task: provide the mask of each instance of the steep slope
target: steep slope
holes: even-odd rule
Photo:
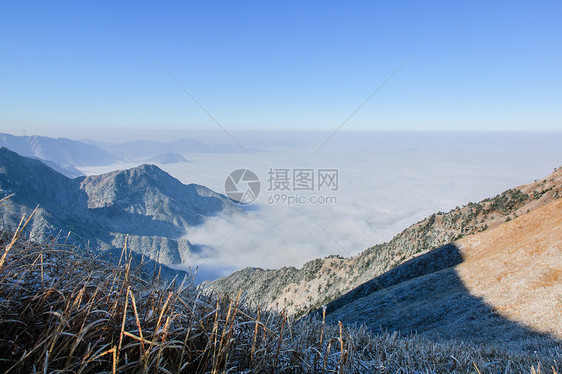
[[[46,165],[58,172],[70,178],[75,178],[83,176],[85,176],[85,174],[73,166],[72,165],[68,165],[62,166],[52,161],[47,160],[38,158],[36,158],[45,164]],[[36,157],[32,157],[30,158],[34,158]]]
[[[485,232],[475,234],[411,260],[366,283],[328,305],[328,321],[365,324],[373,330],[398,331],[405,333],[415,332],[432,338],[449,337],[480,343],[486,343],[506,341],[525,346],[527,340],[537,333],[562,341],[562,215],[562,200],[559,199]]]
[[[31,227],[32,234],[39,240],[47,239],[51,236],[66,236],[68,231],[72,232],[70,239],[80,244],[101,249],[123,248],[125,237],[129,236],[129,246],[136,252],[164,264],[179,264],[190,256],[190,242],[183,238],[190,227],[201,224],[205,218],[222,212],[233,213],[242,211],[227,198],[203,186],[192,184],[186,186],[154,165],[143,165],[129,170],[117,171],[102,175],[69,179],[38,161],[19,156],[5,148],[0,148],[0,193],[1,197],[14,193],[2,209],[4,225],[15,226],[23,213],[29,213],[39,204],[39,209]]]
[[[278,270],[266,270],[254,268],[247,268],[207,284],[210,290],[234,296],[239,288],[246,293],[247,300],[264,304],[271,308],[285,308],[292,313],[301,314],[320,307],[415,256],[446,244],[465,236],[492,228],[502,223],[546,204],[562,196],[562,167],[548,177],[527,185],[508,190],[492,198],[454,209],[447,213],[439,212],[411,226],[394,237],[390,242],[376,245],[351,258],[344,258],[333,256],[308,262],[301,269],[289,268]]]
[[[95,145],[90,144],[65,138],[54,138],[39,136],[16,136],[8,134],[0,133],[0,147],[5,147],[25,157],[34,157],[39,159],[53,162],[63,168],[75,166],[87,166],[108,165],[117,162],[117,158],[105,150]]]

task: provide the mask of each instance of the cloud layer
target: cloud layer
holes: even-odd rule
[[[343,133],[332,139],[309,160],[310,155],[324,139],[324,134],[303,139],[294,134],[293,143],[273,138],[286,146],[270,146],[272,139],[254,139],[251,144],[267,151],[249,156],[245,154],[186,154],[191,162],[161,166],[184,183],[199,183],[224,194],[224,180],[233,169],[248,168],[259,174],[262,184],[262,191],[257,201],[251,205],[244,216],[222,216],[211,218],[203,225],[188,232],[187,237],[199,249],[183,267],[199,267],[197,280],[212,279],[245,267],[277,268],[284,266],[300,266],[308,260],[333,254],[351,256],[375,244],[389,240],[401,230],[436,211],[448,211],[456,206],[483,199],[546,175],[562,163],[561,134],[415,134]],[[336,204],[274,205],[267,203],[274,191],[267,191],[269,168],[322,168],[339,169],[338,191],[318,192],[314,195],[333,196],[338,200]],[[298,195],[308,196],[299,190]]]

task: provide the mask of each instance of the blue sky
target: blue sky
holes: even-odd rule
[[[152,130],[216,130],[216,124],[150,59],[149,52],[228,130],[334,130],[411,54],[412,58],[343,128],[352,131],[562,131],[562,1],[517,2],[513,1],[431,2],[253,1],[121,2],[28,2],[4,1],[0,3],[0,129],[14,133],[62,133],[67,129],[82,131],[86,135],[105,129]]]

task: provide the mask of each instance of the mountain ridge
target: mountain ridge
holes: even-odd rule
[[[212,292],[216,292],[234,297],[240,288],[250,302],[263,303],[271,309],[285,309],[291,314],[302,315],[326,305],[370,280],[414,257],[474,233],[487,230],[548,203],[562,196],[562,168],[558,168],[549,176],[530,184],[519,186],[477,203],[471,203],[454,209],[447,213],[436,213],[412,225],[395,236],[391,241],[373,246],[351,258],[332,256],[321,259],[315,259],[305,263],[301,269],[291,268],[284,268],[276,270],[265,270],[257,268],[246,268],[220,279],[203,284]]]
[[[185,185],[154,165],[142,165],[133,169],[115,171],[105,174],[71,179],[50,168],[40,161],[22,157],[4,147],[0,147],[0,190],[4,196],[14,193],[3,208],[4,225],[17,225],[22,214],[29,214],[39,203],[39,208],[31,225],[31,233],[41,240],[58,236],[61,231],[64,237],[71,231],[73,240],[82,245],[101,249],[122,248],[127,236],[134,251],[156,261],[169,265],[182,263],[190,257],[191,243],[184,237],[189,228],[200,224],[208,217],[220,213],[231,214],[243,212],[230,199],[207,188],[196,184]]]
[[[406,335],[414,332],[435,339],[446,337],[481,344],[493,343],[512,344],[532,350],[531,336],[543,336],[545,340],[551,338],[550,346],[559,345],[562,340],[562,300],[558,299],[562,292],[562,199],[557,199],[514,219],[503,223],[489,230],[471,235],[407,261],[351,291],[327,305],[326,316],[327,322],[336,322],[364,324],[373,331],[396,331]]]
[[[96,166],[112,164],[118,161],[118,158],[98,146],[66,138],[54,138],[36,135],[28,136],[18,136],[4,133],[0,133],[0,146],[8,148],[22,156],[27,157],[33,157],[52,162],[59,166],[63,170],[68,169],[76,172],[71,168],[83,166]]]
[[[183,153],[238,153],[246,151],[251,152],[260,152],[260,149],[248,147],[243,150],[236,144],[228,144],[210,145],[194,139],[183,138],[169,142],[152,140],[138,140],[121,143],[101,142],[89,140],[84,140],[89,144],[95,145],[120,158],[128,160],[143,160],[156,157],[170,153],[182,154]]]

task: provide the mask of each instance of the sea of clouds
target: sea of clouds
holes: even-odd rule
[[[330,133],[247,133],[233,134],[242,147],[260,148],[262,152],[215,154],[184,153],[187,162],[159,166],[184,183],[198,183],[224,194],[226,177],[235,169],[245,168],[257,173],[261,182],[261,191],[256,201],[245,206],[245,215],[221,215],[207,220],[204,225],[192,229],[185,235],[195,246],[195,252],[182,268],[198,268],[196,280],[214,279],[245,267],[277,268],[285,266],[301,266],[310,259],[336,254],[346,257],[352,256],[373,245],[389,240],[403,229],[436,211],[448,211],[458,206],[493,196],[505,190],[545,176],[562,164],[562,134],[520,133],[505,134],[493,133],[364,133],[342,132],[326,141]],[[313,169],[338,169],[338,190],[292,191],[269,191],[270,169]],[[304,197],[307,202],[310,195],[337,199],[328,204],[270,204],[279,193]],[[89,174],[105,172],[111,169],[136,166],[132,163],[82,170]]]

